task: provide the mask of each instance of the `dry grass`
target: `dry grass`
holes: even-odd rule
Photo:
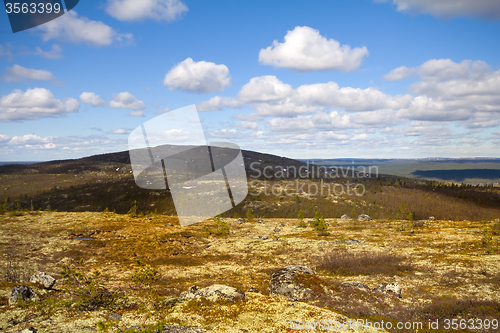
[[[410,261],[407,257],[388,253],[368,252],[351,252],[344,250],[332,250],[317,259],[318,263],[317,268],[321,270],[339,275],[353,276],[354,275],[366,275],[377,274],[393,276],[411,272],[415,270]]]

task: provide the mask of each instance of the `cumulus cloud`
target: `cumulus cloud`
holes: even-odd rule
[[[413,97],[409,95],[399,96],[391,96],[386,94],[375,88],[366,88],[366,89],[347,87],[339,87],[338,83],[332,82],[304,85],[298,87],[294,89],[289,85],[284,83],[274,76],[263,76],[250,79],[250,82],[243,86],[237,96],[238,100],[250,104],[257,112],[260,116],[293,116],[298,114],[309,113],[327,108],[332,108],[350,111],[370,111],[387,108],[406,107]]]
[[[216,138],[223,138],[228,139],[233,138],[237,138],[241,136],[241,133],[237,130],[233,129],[227,130],[229,129],[223,129],[221,130],[209,132],[209,137]]]
[[[68,41],[77,44],[82,42],[94,46],[104,46],[109,45],[116,41],[132,40],[132,34],[120,34],[111,27],[100,21],[94,21],[79,15],[73,10],[55,20],[50,21],[38,27],[42,34],[41,33],[43,41],[56,40]]]
[[[145,114],[144,116],[143,111],[131,111],[129,114],[129,116],[134,117],[145,117]]]
[[[57,81],[52,73],[46,70],[29,69],[16,64],[11,67],[7,67],[5,71],[2,76],[3,80],[10,82],[18,82],[41,81],[50,81],[57,82]]]
[[[267,76],[256,77],[252,78],[249,82],[243,86],[238,94],[238,99],[245,102],[265,102],[281,100],[290,96],[293,92],[291,85],[281,82],[276,76],[266,75]]]
[[[424,13],[431,14],[435,16],[448,18],[456,16],[468,16],[485,18],[490,19],[500,19],[500,2],[496,0],[475,0],[471,1],[467,0],[442,0],[438,1],[432,0],[392,0],[392,4],[396,5],[397,11],[405,13]],[[386,2],[390,0],[376,0],[376,2]]]
[[[242,122],[236,123],[236,127],[237,127],[241,129],[247,129],[256,130],[259,126],[259,124],[257,122],[243,121]]]
[[[180,0],[143,0],[139,1],[135,0],[108,0],[105,11],[111,16],[122,21],[137,21],[147,19],[152,19],[160,21],[160,20],[170,22],[180,18],[184,13],[188,11],[188,7]]]
[[[94,106],[94,107],[99,106],[106,104],[106,101],[100,98],[99,95],[96,94],[92,92],[83,92],[79,97],[82,102]]]
[[[240,107],[242,103],[235,99],[227,98],[223,98],[219,96],[214,96],[216,97],[213,97],[207,101],[203,101],[198,104],[197,105],[197,109],[199,112],[212,111],[219,111],[227,107],[230,108],[238,108]]]
[[[170,70],[166,75],[163,82],[171,90],[180,90],[198,93],[205,93],[222,91],[224,88],[230,84],[229,68],[222,64],[218,65],[212,62],[201,61],[196,62],[191,58],[187,58],[187,59],[179,63]]]
[[[25,93],[20,90],[14,90],[11,94],[0,97],[0,121],[5,122],[20,122],[26,120],[33,120],[48,117],[54,117],[78,111],[79,107],[79,103],[76,99],[70,98],[59,100],[55,98],[49,90],[42,88],[35,88],[33,89],[27,89]]]
[[[116,130],[109,131],[109,134],[129,134],[129,131],[125,129],[121,128],[120,129],[116,129]]]
[[[319,31],[306,26],[301,27],[297,26],[292,31],[288,31],[284,38],[284,42],[280,43],[274,39],[272,46],[260,50],[259,55],[259,62],[266,65],[271,65],[275,67],[282,67],[300,71],[329,70],[352,71],[359,69],[364,57],[368,56],[368,51],[365,46],[352,49],[349,45],[341,45],[338,41],[321,36]]]
[[[402,80],[414,74],[415,72],[415,68],[409,68],[405,66],[401,66],[392,70],[387,74],[382,77],[386,80],[391,81],[397,81]]]
[[[110,107],[115,108],[119,108],[137,110],[142,110],[146,107],[143,101],[139,100],[130,93],[128,92],[121,92],[113,95],[113,99],[109,104]],[[141,113],[140,117],[141,115],[142,117],[142,111]]]
[[[59,45],[55,44],[53,44],[51,49],[48,51],[44,51],[39,47],[36,48],[35,54],[47,59],[58,59],[62,58],[62,49]]]

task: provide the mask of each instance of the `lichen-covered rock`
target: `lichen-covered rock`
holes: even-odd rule
[[[15,331],[11,333],[36,333],[37,331],[36,329],[30,326],[31,327],[24,328],[26,329],[19,331]]]
[[[293,281],[293,277],[297,274],[310,274],[315,275],[315,273],[309,268],[305,266],[288,266],[281,269],[276,272],[270,277],[269,284],[269,290],[270,294],[277,294],[282,295],[290,299],[295,300],[302,300],[306,299],[310,297],[312,293],[311,289],[307,288],[303,286],[299,285]]]
[[[355,288],[366,291],[370,292],[371,290],[368,286],[362,283],[353,281],[349,281],[341,283],[342,286],[348,287]]]
[[[365,221],[369,221],[373,219],[368,215],[364,214],[363,214],[362,214],[358,216],[358,220]]]
[[[196,327],[175,326],[174,326],[167,326],[162,329],[156,332],[161,333],[199,333],[206,332],[206,330]]]
[[[391,293],[400,298],[402,297],[401,294],[401,288],[395,283],[383,283],[371,291],[381,293],[387,294],[391,294]]]
[[[198,297],[204,297],[212,301],[223,300],[231,302],[234,302],[238,300],[245,300],[247,299],[244,293],[238,289],[228,286],[216,284],[212,285],[202,289],[196,286],[191,287],[188,291],[181,293],[180,298],[183,300],[189,300]]]
[[[53,277],[44,272],[37,272],[30,278],[30,282],[33,283],[38,283],[42,285],[45,289],[49,289],[52,288],[56,281]]]
[[[164,303],[165,306],[170,307],[174,306],[176,304],[181,302],[183,301],[179,298],[175,297],[166,297]]]
[[[24,286],[17,286],[12,288],[9,298],[9,304],[11,305],[15,304],[20,301],[24,302],[28,301],[33,300],[33,301],[38,299],[38,297],[35,292],[30,288],[32,287]]]

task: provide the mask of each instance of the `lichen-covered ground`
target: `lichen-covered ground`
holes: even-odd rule
[[[485,318],[500,320],[500,266],[498,222],[428,221],[422,226],[413,226],[409,221],[357,221],[326,218],[330,235],[320,237],[311,227],[299,228],[297,219],[266,219],[239,224],[236,219],[226,219],[229,235],[224,225],[213,220],[184,227],[179,226],[176,218],[160,215],[137,217],[108,213],[25,212],[16,214],[9,212],[0,216],[0,247],[2,272],[0,286],[0,329],[8,333],[31,325],[41,332],[83,332],[94,330],[117,332],[133,327],[136,331],[156,323],[170,325],[195,326],[215,332],[291,332],[290,320],[315,322],[330,318],[334,322],[346,322],[350,319],[388,320],[392,322],[426,318],[455,319]],[[314,269],[318,279],[312,282],[320,285],[313,298],[303,302],[294,302],[280,296],[270,296],[268,290],[269,276],[287,265],[303,265]],[[204,287],[215,283],[235,287],[247,293],[249,301],[226,304],[211,304],[204,301],[192,301],[174,304],[165,304],[166,296],[176,296],[193,285]],[[63,265],[76,270],[88,278],[97,270],[101,274],[92,281],[110,293],[113,302],[105,306],[86,307],[83,293],[65,292],[65,279],[59,274]],[[7,298],[13,286],[26,283],[35,271],[44,271],[59,279],[53,290],[47,291],[32,285],[41,298],[37,302],[9,306]],[[395,282],[402,288],[402,298],[341,288],[338,282],[356,281],[375,289],[381,282]],[[349,259],[340,268],[335,256]],[[483,306],[483,313],[472,310],[477,306]],[[261,292],[246,292],[251,287]]]

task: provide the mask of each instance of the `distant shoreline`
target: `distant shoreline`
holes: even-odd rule
[[[18,164],[25,165],[33,164],[45,162],[46,161],[13,161],[1,162],[0,160],[0,166],[3,165],[14,165]]]

